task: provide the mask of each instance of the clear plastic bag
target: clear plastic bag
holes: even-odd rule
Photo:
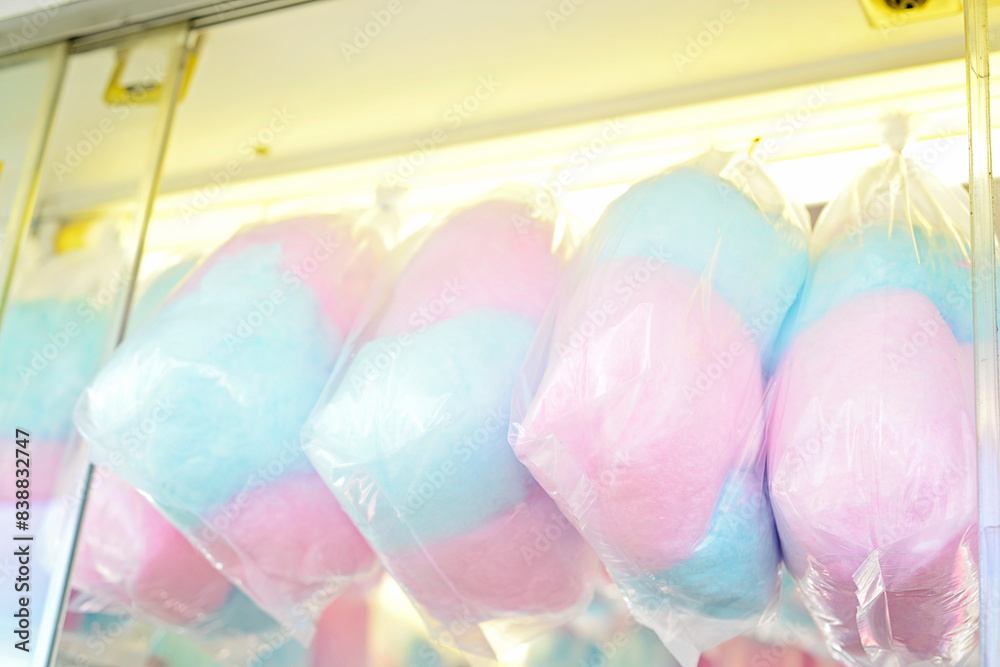
[[[586,612],[567,625],[549,632],[531,643],[523,667],[676,667],[677,663],[653,632],[635,622],[616,588],[610,583],[601,587]]]
[[[219,650],[221,664],[241,667],[256,658],[263,649],[276,650],[291,639],[274,621],[228,581],[199,550],[144,497],[117,477],[98,470],[91,485],[85,518],[78,540],[72,580],[74,595],[71,601],[71,610],[87,613],[120,613],[131,622],[138,620],[185,634]]]
[[[458,211],[399,249],[364,326],[345,354],[302,434],[303,444],[313,463],[428,622],[435,639],[469,653],[489,657],[577,614],[589,601],[596,562],[587,546],[511,451],[507,441],[511,388],[563,266],[562,249],[553,250],[556,228],[553,219],[533,210],[525,196],[502,193]]]
[[[4,479],[13,480],[15,465],[15,434],[17,429],[27,430],[31,437],[31,496],[38,501],[52,496],[60,468],[74,433],[72,417],[74,403],[86,384],[98,370],[109,330],[112,306],[117,295],[126,285],[127,276],[121,266],[122,249],[110,234],[93,247],[53,254],[51,234],[38,233],[39,238],[31,238],[16,272],[10,300],[0,327],[0,472]],[[0,500],[13,501],[15,489],[12,483],[0,484]]]
[[[380,241],[356,225],[353,217],[344,215],[303,218],[245,228],[212,254],[141,327],[129,335],[81,397],[75,413],[76,425],[89,443],[91,459],[141,491],[233,582],[305,644],[310,640],[315,616],[347,585],[377,568],[377,559],[303,455],[297,434],[323,387],[384,254]]]
[[[363,585],[355,585],[330,602],[319,616],[311,647],[303,648],[230,582],[171,524],[144,497],[119,479],[98,472],[90,490],[86,517],[80,534],[74,565],[71,611],[86,613],[118,613],[126,624],[141,622],[182,636],[213,659],[212,665],[236,667],[255,665],[281,667],[330,666],[367,667],[367,591],[378,576],[378,571]]]
[[[369,639],[370,611],[368,597],[373,586],[377,583],[378,577],[374,577],[366,584],[353,587],[328,605],[321,615],[317,625],[317,632],[309,652],[311,659],[309,664],[315,667],[371,667],[369,648]]]
[[[920,163],[902,156],[898,147],[892,156],[861,173],[821,214],[812,239],[810,272],[800,300],[784,324],[768,426],[768,465],[771,497],[786,562],[830,648],[840,660],[857,665],[959,665],[973,652],[978,628],[976,449],[972,380],[971,303],[967,197],[942,185]]]
[[[130,617],[112,614],[84,614],[69,612],[66,616],[60,634],[57,657],[54,662],[55,667],[89,667],[109,665],[148,665],[153,659],[153,645],[158,633],[155,627]],[[192,662],[192,667],[202,667],[196,662]]]
[[[567,271],[534,344],[514,394],[510,441],[519,457],[594,547],[641,623],[653,628],[681,664],[694,665],[700,652],[753,627],[776,602],[780,586],[779,549],[764,485],[763,434],[765,367],[781,321],[798,294],[807,267],[806,232],[801,210],[788,203],[756,162],[713,152],[639,183],[609,205]]]
[[[781,601],[777,617],[757,627],[748,637],[758,643],[773,647],[794,647],[819,659],[832,660],[823,636],[810,614],[800,591],[786,569],[783,571]]]
[[[129,613],[80,613],[71,611],[67,615],[60,637],[59,651],[55,663],[56,667],[130,667],[142,665],[167,667],[328,667],[328,663],[310,662],[308,651],[292,640],[274,648],[267,644],[252,647],[235,644],[231,637],[211,639],[189,633],[169,630]]]
[[[127,609],[131,615],[150,619],[154,622],[180,628],[205,630],[238,625],[235,618],[220,620],[220,612],[232,598],[241,595],[188,540],[139,493],[105,469],[98,468],[91,480],[85,517],[78,536],[73,575],[73,609],[88,613]],[[130,317],[130,330],[142,324],[195,265],[196,258],[185,259],[162,271],[144,286]],[[241,606],[252,609],[253,605],[247,601]],[[260,614],[256,625],[267,618]]]

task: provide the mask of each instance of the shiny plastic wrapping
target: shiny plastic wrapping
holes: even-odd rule
[[[976,451],[971,344],[971,279],[968,238],[969,216],[964,192],[948,190],[919,163],[896,153],[860,174],[821,214],[812,237],[810,271],[801,297],[783,326],[768,427],[768,464],[771,497],[786,562],[830,648],[840,660],[857,665],[958,665],[974,653],[978,625]]]
[[[523,665],[529,667],[677,667],[677,663],[653,632],[635,622],[614,585],[608,584],[601,587],[587,611],[570,623],[548,633],[532,642]]]
[[[824,638],[809,612],[801,593],[785,567],[782,582],[781,600],[778,616],[759,626],[745,637],[761,644],[779,647],[793,647],[818,659],[832,660]]]
[[[164,629],[124,610],[120,613],[68,613],[61,636],[58,655],[54,664],[58,667],[330,667],[330,663],[310,662],[309,652],[296,642],[292,641],[273,648],[265,644],[248,653],[242,647],[235,645],[230,637],[215,641],[191,634]]]
[[[375,556],[311,466],[299,446],[298,432],[320,394],[385,252],[382,244],[347,215],[303,218],[244,228],[200,265],[150,318],[127,337],[80,398],[74,420],[89,444],[93,462],[138,489],[243,592],[283,625],[282,631],[308,642],[316,615],[345,587],[377,566]],[[221,595],[212,598],[215,605],[228,599]]]
[[[129,616],[110,614],[85,614],[68,612],[62,628],[58,653],[54,662],[55,667],[90,667],[94,665],[145,665],[151,663],[158,632],[155,627]],[[202,667],[203,663],[191,661],[191,667]]]
[[[74,588],[85,591],[92,596],[104,597],[125,607],[136,608],[162,622],[184,626],[201,620],[224,605],[233,587],[194,546],[141,495],[117,477],[98,473],[91,485],[86,515],[79,537],[73,575]],[[98,611],[93,606],[87,611]]]
[[[266,652],[305,653],[302,649],[281,649],[290,639],[272,618],[259,609],[246,595],[227,580],[199,550],[144,497],[117,477],[99,472],[91,484],[86,515],[78,541],[72,581],[75,592],[70,604],[74,611],[123,614],[130,623],[138,621],[184,634],[218,657],[218,664],[242,667]]]
[[[72,418],[74,402],[100,366],[114,302],[127,279],[120,267],[122,249],[109,234],[94,247],[54,254],[46,247],[53,244],[48,238],[29,245],[15,280],[0,332],[0,470],[5,480],[15,480],[15,430],[30,427],[31,455],[30,484],[32,499],[48,499],[53,493],[60,467],[74,435]],[[15,485],[11,482],[0,485],[0,500],[15,501]]]
[[[255,631],[274,624],[235,588],[144,496],[105,469],[97,468],[90,485],[85,517],[78,537],[72,582],[75,591],[71,601],[72,609],[89,613],[125,610],[133,617],[185,631],[218,632],[224,629],[240,635],[240,627]],[[129,331],[141,325],[195,265],[196,259],[189,258],[161,272],[150,284],[143,287],[129,320]],[[241,654],[234,645],[233,655]]]
[[[776,602],[780,587],[779,548],[764,483],[763,432],[767,364],[781,321],[798,294],[807,269],[807,238],[803,212],[787,202],[757,162],[714,152],[638,183],[609,205],[567,271],[533,345],[513,397],[510,440],[517,455],[595,549],[641,623],[653,629],[682,664],[695,665],[700,652],[755,626]]]
[[[367,315],[303,432],[303,445],[316,467],[424,617],[437,640],[472,654],[489,657],[577,614],[589,603],[596,564],[593,554],[541,487],[517,460],[507,443],[511,392],[518,371],[564,265],[562,247],[554,249],[554,219],[535,210],[525,195],[501,193],[459,210],[397,250]]]

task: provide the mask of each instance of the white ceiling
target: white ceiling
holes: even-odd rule
[[[559,8],[559,0],[399,0],[403,11],[350,63],[340,49],[388,0],[342,0],[301,7],[211,30],[189,97],[180,110],[167,182],[224,163],[245,136],[264,127],[274,107],[290,109],[297,119],[275,140],[268,161],[292,170],[412,150],[414,140],[443,125],[445,111],[474,92],[480,77],[492,77],[502,85],[446,141],[451,143],[656,109],[702,100],[963,55],[961,16],[910,25],[885,34],[869,26],[855,0],[830,0],[824,3],[765,0],[584,0],[568,20],[551,29],[545,11]],[[735,17],[698,59],[679,72],[673,56],[726,9]]]
[[[952,58],[963,55],[962,18],[958,15],[882,30],[869,26],[856,0],[828,0],[824,3],[777,0],[399,0],[398,13],[350,63],[341,50],[390,0],[338,0],[318,2],[208,29],[189,93],[179,108],[163,181],[164,191],[199,187],[209,182],[209,174],[233,160],[240,161],[239,179],[347,163],[410,151],[439,127],[447,132],[441,146],[624,115]],[[54,212],[97,205],[135,183],[135,160],[123,157],[152,123],[135,117],[59,183],[50,178],[42,193],[43,205]],[[81,54],[70,73],[73,98],[64,101],[52,147],[56,154],[112,113],[100,99],[113,62],[111,50]],[[273,140],[267,156],[244,160],[240,144],[266,127],[278,108],[295,116]],[[445,113],[473,93],[483,76],[500,84],[458,128],[450,126]],[[700,35],[706,46],[697,58],[680,69],[674,58]],[[731,22],[709,40],[705,22],[731,18]],[[549,20],[560,7],[576,9],[555,27]]]

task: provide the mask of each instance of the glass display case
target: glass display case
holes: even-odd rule
[[[209,556],[232,605],[252,607],[239,639],[221,630],[230,612],[198,614],[198,629],[184,632],[192,618],[159,623],[141,608],[110,604],[74,588],[72,575],[95,477],[112,476],[95,469],[72,415],[80,395],[123,340],[147,319],[185,274],[246,225],[349,211],[398,249],[436,227],[449,210],[512,185],[533,191],[531,203],[558,219],[559,235],[575,243],[593,229],[605,208],[640,180],[714,150],[760,163],[810,226],[863,170],[891,155],[907,157],[958,197],[971,211],[971,286],[941,298],[973,306],[968,350],[975,362],[975,411],[966,436],[978,442],[979,534],[963,541],[963,558],[980,566],[981,665],[999,664],[1000,388],[998,384],[996,270],[992,162],[990,50],[1000,8],[985,1],[836,0],[822,5],[775,0],[513,2],[485,4],[449,0],[181,1],[139,3],[105,0],[41,3],[25,0],[0,9],[0,440],[3,555],[0,564],[5,637],[0,656],[3,665],[238,664],[378,664],[457,664],[461,657],[432,645],[392,579],[362,581],[315,617],[331,638],[361,615],[370,623],[355,633],[368,643],[349,662],[350,642],[330,644],[291,632],[277,641],[268,596],[197,538],[188,558]],[[651,633],[629,621],[623,629],[607,618],[629,618],[623,602],[604,589],[586,615],[535,642],[496,656],[506,665],[556,664],[556,649],[581,660],[612,659],[602,643],[621,629],[623,664],[673,664]],[[778,661],[761,646],[821,645],[815,630],[775,621],[755,635],[757,649],[710,649],[701,660],[731,665]],[[875,623],[861,637],[872,665],[894,664]],[[100,518],[142,535],[142,520],[108,510]],[[867,600],[871,619],[893,607],[876,593]],[[899,664],[948,664],[968,646],[938,660],[901,658]],[[18,575],[30,578],[30,596],[19,595]],[[19,460],[30,461],[30,475],[18,476]],[[170,515],[188,536],[195,529]]]

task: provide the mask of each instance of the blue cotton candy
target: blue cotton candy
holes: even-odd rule
[[[290,447],[297,455],[298,429],[307,417],[333,368],[340,334],[322,320],[316,297],[303,285],[289,287],[283,278],[280,243],[252,247],[235,255],[219,258],[195,290],[180,294],[167,303],[121,345],[87,394],[78,411],[77,423],[93,445],[92,456],[97,463],[109,463],[116,452],[125,458],[120,475],[151,495],[179,526],[186,525],[180,508],[200,517],[247,486],[273,478],[266,465],[282,460],[282,474],[309,466],[306,456],[281,457]],[[280,304],[270,300],[275,291],[282,293]]]
[[[289,640],[269,654],[265,652],[260,653],[259,667],[300,667],[310,664],[309,657],[309,651],[296,641]],[[261,649],[268,646],[267,642],[262,642]]]
[[[511,393],[515,378],[533,336],[535,324],[525,317],[497,309],[479,308],[442,321],[409,335],[377,338],[361,348],[335,394],[313,423],[314,433],[339,460],[363,465],[365,478],[346,490],[352,501],[345,507],[372,542],[389,551],[414,544],[414,540],[430,542],[476,529],[524,500],[533,483],[530,473],[518,461],[507,441]],[[370,497],[366,495],[373,485],[378,491]]]
[[[243,595],[237,593],[223,611],[222,625],[213,631],[202,633],[214,645],[222,647],[231,642],[233,646],[232,654],[242,656],[239,664],[250,664],[260,667],[302,667],[309,664],[308,657],[308,650],[295,640],[286,636],[287,628],[282,628],[269,616],[258,608]],[[284,639],[283,643],[276,647],[274,641]]]
[[[608,207],[598,224],[611,234],[621,229],[620,242],[606,245],[598,262],[629,256],[651,256],[686,268],[710,279],[713,286],[741,316],[749,332],[765,355],[772,344],[786,312],[796,297],[808,270],[808,255],[805,235],[786,221],[763,213],[758,206],[728,181],[694,168],[682,167],[636,184]]]
[[[130,311],[128,327],[130,331],[134,330],[145,323],[156,309],[161,305],[176,286],[193,270],[197,263],[197,259],[186,259],[164,270],[148,285]]]
[[[776,532],[769,504],[763,493],[761,480],[742,472],[734,472],[727,480],[714,510],[708,532],[688,560],[648,580],[626,582],[624,586],[655,594],[660,591],[666,594],[669,604],[684,610],[719,619],[737,619],[751,617],[760,613],[777,593],[777,574],[781,559]]]
[[[107,337],[111,335],[111,307],[99,309],[85,299],[64,300],[49,298],[27,301],[12,301],[7,308],[0,336],[0,427],[5,433],[30,423],[32,437],[42,440],[67,441],[73,433],[72,412],[79,395],[99,368]],[[132,321],[144,318],[180,280],[194,262],[186,262],[168,269],[153,282],[134,308]]]
[[[411,639],[407,648],[407,657],[403,664],[407,667],[446,667],[450,664],[445,661],[439,649],[433,644],[419,637]]]
[[[801,595],[798,591],[796,584],[786,568],[783,574],[781,603],[777,621],[786,625],[795,627],[802,632],[817,636],[819,644],[822,640],[819,636],[818,630],[804,603]]]
[[[887,289],[907,289],[921,292],[933,302],[959,342],[971,342],[972,308],[972,290],[968,257],[962,251],[962,246],[951,237],[928,236],[919,228],[912,229],[904,222],[896,222],[890,235],[887,223],[873,225],[850,236],[838,236],[816,257],[813,270],[806,282],[801,301],[805,306],[798,306],[794,317],[789,317],[787,329],[780,337],[783,342],[791,339],[798,332],[821,318],[831,309],[864,293]]]
[[[72,412],[75,401],[99,366],[109,322],[109,309],[97,311],[83,299],[75,300],[41,299],[9,303],[0,332],[0,426],[4,433],[13,433],[16,428],[29,428],[33,438],[40,440],[67,440],[73,433]]]

